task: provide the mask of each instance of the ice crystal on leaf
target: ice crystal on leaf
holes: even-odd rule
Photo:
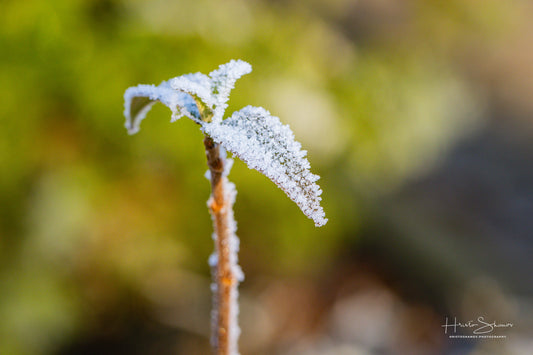
[[[319,177],[310,172],[310,165],[306,157],[306,151],[301,149],[300,143],[295,141],[293,132],[277,118],[262,108],[248,106],[236,112],[229,118],[223,119],[230,93],[237,79],[251,71],[251,66],[242,60],[233,60],[212,71],[209,76],[199,73],[183,75],[162,83],[158,86],[150,85],[140,85],[127,89],[125,95],[125,108],[126,126],[131,135],[139,130],[139,124],[154,103],[160,101],[171,109],[173,121],[184,115],[201,125],[203,132],[224,148],[243,160],[249,167],[263,173],[277,185],[299,206],[303,213],[314,221],[316,226],[322,226],[328,221],[320,204],[322,191],[316,183]]]

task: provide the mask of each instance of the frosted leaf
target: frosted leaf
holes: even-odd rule
[[[159,86],[151,85],[139,85],[126,89],[124,96],[124,113],[126,120],[125,124],[129,134],[136,134],[139,130],[140,122],[144,119],[147,113],[155,102],[158,101],[170,108],[172,112],[172,122],[184,115],[197,122],[200,120],[200,113],[194,100],[190,95],[183,92],[177,91],[171,88],[168,82],[162,82]]]
[[[275,183],[299,206],[303,213],[314,221],[316,226],[322,226],[327,222],[324,211],[320,205],[322,191],[316,182],[320,178],[310,172],[310,165],[306,157],[306,151],[301,150],[301,144],[294,139],[294,134],[287,125],[283,125],[277,117],[271,116],[269,112],[262,108],[247,106],[220,123],[204,123],[202,130],[216,142],[240,158],[251,168],[257,170],[265,175]]]
[[[124,94],[125,104],[124,114],[126,118],[125,126],[130,134],[138,133],[141,122],[156,101],[160,101],[172,110],[172,122],[184,115],[201,124],[205,121],[221,122],[226,108],[230,91],[234,87],[235,81],[243,75],[251,72],[251,66],[246,62],[239,60],[232,60],[210,73],[210,77],[201,73],[186,74],[163,82],[158,86],[150,85],[140,85],[128,88]]]
[[[233,89],[236,81],[242,76],[251,72],[252,68],[250,64],[241,60],[232,60],[229,62],[219,66],[219,68],[211,72],[209,75],[211,79],[211,89],[215,102],[214,115],[212,121],[215,122],[221,122],[225,111],[231,90]]]

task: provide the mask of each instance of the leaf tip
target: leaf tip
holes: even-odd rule
[[[124,125],[127,130],[127,132],[129,135],[133,135],[139,132],[140,130],[141,129],[137,126],[133,125],[130,120],[127,120],[127,121]]]
[[[327,218],[323,218],[323,217],[319,219],[315,219],[315,226],[318,227],[323,227],[326,223],[327,225],[327,223],[329,219]]]

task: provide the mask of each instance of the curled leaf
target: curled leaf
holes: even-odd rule
[[[151,85],[138,85],[127,89],[124,95],[124,114],[126,119],[125,126],[128,130],[128,134],[134,134],[139,131],[140,123],[143,120],[153,104],[158,101],[170,108],[172,112],[172,122],[184,115],[197,122],[200,121],[200,113],[194,100],[189,94],[172,89],[167,82],[162,82],[159,86]]]
[[[320,205],[322,189],[315,183],[320,177],[311,173],[309,161],[305,157],[307,152],[301,149],[301,144],[294,139],[294,135],[289,126],[283,125],[277,117],[272,116],[263,108],[248,106],[238,111],[234,112],[232,116],[219,123],[215,122],[204,124],[202,128],[204,132],[227,150],[233,153],[247,164],[249,168],[254,169],[264,174],[286,193],[288,197],[296,203],[305,215],[312,219],[317,227],[327,223],[324,211]]]

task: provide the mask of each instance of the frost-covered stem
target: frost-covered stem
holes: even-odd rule
[[[232,207],[235,197],[235,189],[225,176],[225,153],[221,154],[219,145],[214,142],[210,137],[206,137],[204,140],[212,190],[211,196],[208,202],[208,206],[213,219],[214,231],[215,250],[210,259],[210,264],[212,268],[213,286],[213,299],[211,343],[217,355],[238,355],[238,344],[239,330],[237,317],[238,313],[237,292],[237,287],[242,275],[237,263],[238,240],[235,234],[235,224]]]

